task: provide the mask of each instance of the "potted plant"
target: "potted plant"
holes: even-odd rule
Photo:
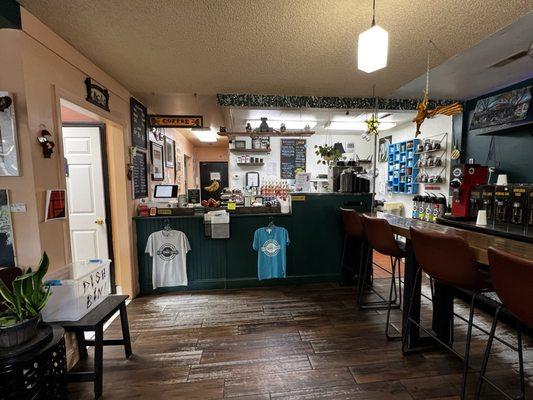
[[[47,254],[45,252],[39,264],[38,269],[34,271],[30,268],[22,275],[14,279],[12,291],[0,278],[0,300],[7,309],[6,313],[0,317],[0,347],[8,347],[20,345],[30,340],[36,335],[38,325],[41,320],[41,316],[40,312],[46,304],[50,296],[50,286],[43,284],[43,279],[48,269],[49,261]]]
[[[343,157],[341,151],[333,146],[334,145],[330,146],[326,144],[322,145],[324,146],[319,145],[315,145],[315,155],[322,157],[317,162],[317,164],[321,164],[330,166],[333,165]]]

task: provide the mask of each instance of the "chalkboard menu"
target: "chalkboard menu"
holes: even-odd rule
[[[143,198],[148,197],[149,193],[148,190],[147,167],[147,157],[146,152],[137,150],[133,159],[132,183],[133,185],[133,194],[135,199]]]
[[[147,149],[147,111],[146,107],[135,99],[130,97],[131,130],[132,136],[132,145],[143,149]]]
[[[281,139],[280,158],[281,179],[295,179],[295,170],[301,168],[304,172],[306,169],[306,139]]]

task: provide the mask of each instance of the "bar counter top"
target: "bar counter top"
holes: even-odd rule
[[[432,223],[389,214],[379,213],[373,215],[387,219],[391,226],[394,233],[405,238],[410,239],[410,226],[424,230],[432,230],[438,232],[459,236],[465,239],[473,251],[477,261],[483,264],[488,264],[487,248],[492,247],[526,258],[533,260],[533,243],[530,243],[510,238],[456,227],[448,226],[436,223]]]

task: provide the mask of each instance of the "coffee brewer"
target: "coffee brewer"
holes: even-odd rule
[[[510,206],[511,204],[510,217],[510,222],[515,225],[524,225],[526,222],[528,217],[527,216],[528,194],[527,186],[523,184],[516,184],[512,185],[510,189],[511,193]]]
[[[469,211],[470,205],[470,196],[474,187],[477,185],[483,185],[487,183],[488,175],[488,167],[477,164],[460,164],[452,168],[450,185],[452,190],[452,217],[463,219],[473,218],[477,215],[470,215]]]
[[[494,193],[495,189],[494,185],[484,185],[482,195],[482,209],[486,211],[487,217],[487,221],[492,221],[494,216]]]
[[[470,217],[478,216],[477,215],[478,211],[483,208],[483,185],[478,185],[474,186],[470,194],[469,205],[469,209],[468,213]]]
[[[510,219],[510,209],[511,201],[510,203],[511,194],[508,186],[495,186],[494,205],[494,222],[500,225],[507,224]]]

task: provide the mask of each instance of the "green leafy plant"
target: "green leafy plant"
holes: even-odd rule
[[[39,264],[38,269],[34,271],[30,268],[22,275],[16,278],[13,282],[13,288],[12,292],[0,278],[0,298],[8,310],[8,314],[0,317],[0,327],[5,327],[10,326],[36,316],[45,306],[50,296],[50,286],[43,284],[43,279],[48,270],[49,264],[49,259],[46,253],[44,253]]]
[[[317,164],[321,164],[330,166],[335,163],[342,158],[342,154],[340,150],[326,144],[322,146],[320,145],[314,145],[316,155],[322,157],[317,162]]]

